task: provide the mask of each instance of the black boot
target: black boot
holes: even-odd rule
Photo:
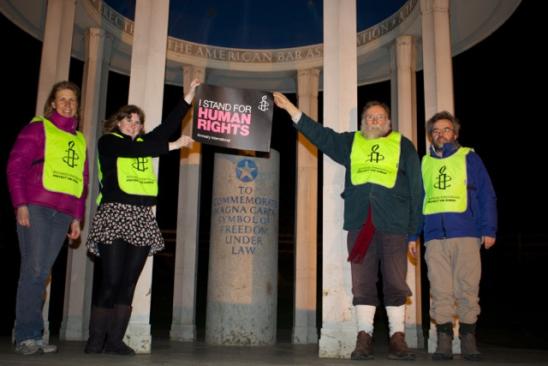
[[[84,350],[85,353],[102,353],[104,347],[107,331],[111,321],[112,321],[112,317],[113,309],[92,306],[90,318],[89,331],[89,337]]]
[[[453,325],[450,321],[449,323],[437,324],[437,347],[435,352],[433,353],[432,358],[434,360],[449,360],[453,359],[452,349],[453,333]]]
[[[125,305],[115,305],[113,310],[114,314],[107,335],[104,350],[105,353],[122,355],[135,355],[135,351],[124,343],[123,340],[129,321],[131,315],[132,307]]]
[[[477,348],[476,342],[475,329],[475,323],[470,324],[464,323],[460,323],[459,334],[460,332],[461,350],[464,359],[470,361],[480,361],[481,357],[480,353]]]

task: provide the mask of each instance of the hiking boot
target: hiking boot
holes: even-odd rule
[[[390,337],[389,344],[389,351],[388,358],[392,360],[415,360],[415,354],[410,351],[406,343],[404,333],[402,332],[396,332]]]
[[[27,356],[29,355],[42,354],[43,352],[42,348],[38,345],[37,340],[32,339],[28,339],[28,340],[23,341],[16,345],[15,352],[19,354]]]
[[[442,324],[437,324],[437,346],[436,350],[432,355],[432,359],[437,361],[442,360],[449,360],[453,359],[452,349],[453,331],[452,327],[452,323],[446,323]]]
[[[373,354],[372,337],[368,333],[364,331],[360,331],[357,336],[356,345],[355,349],[351,354],[351,360],[369,360],[374,358]]]
[[[477,348],[475,334],[469,333],[460,336],[461,345],[461,349],[463,358],[469,361],[481,361],[481,355]]]

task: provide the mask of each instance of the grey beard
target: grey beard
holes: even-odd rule
[[[363,136],[367,139],[375,139],[386,135],[389,131],[390,130],[388,126],[385,128],[371,128],[363,127],[361,130]]]

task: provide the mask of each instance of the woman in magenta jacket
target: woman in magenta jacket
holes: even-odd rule
[[[16,352],[25,355],[54,352],[58,347],[44,343],[42,339],[44,325],[42,317],[43,294],[51,268],[66,238],[74,240],[80,236],[80,227],[83,216],[88,183],[88,170],[85,141],[82,134],[77,131],[79,112],[80,91],[78,86],[68,81],[63,81],[54,85],[44,106],[44,116],[37,116],[20,132],[10,154],[7,167],[8,184],[12,202],[16,215],[18,238],[21,257],[20,275],[17,289],[15,334]]]

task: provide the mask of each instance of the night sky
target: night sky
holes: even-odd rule
[[[548,315],[542,298],[548,276],[548,234],[545,229],[547,196],[543,189],[546,185],[544,178],[547,123],[543,86],[546,72],[542,33],[542,1],[524,0],[508,21],[484,41],[454,58],[455,113],[462,123],[460,142],[465,146],[473,147],[483,160],[490,174],[497,193],[499,214],[499,230],[496,244],[489,252],[482,249],[483,273],[480,296],[482,308],[478,329],[479,343],[538,348],[548,348],[548,334],[542,326],[548,324]],[[35,108],[41,46],[41,42],[20,30],[1,14],[0,23],[4,47],[2,75],[4,89],[3,108],[6,112],[1,140],[0,218],[4,229],[0,244],[0,274],[4,281],[4,310],[0,319],[0,335],[11,335],[19,261],[14,217],[6,187],[5,168],[8,153],[20,129],[32,118]],[[281,154],[280,221],[279,334],[292,327],[293,235],[295,133],[284,112],[275,111],[272,144]],[[170,319],[173,267],[173,248],[169,246],[166,253],[155,258],[152,315],[153,334],[166,335]],[[203,158],[201,233],[197,323],[199,327],[204,324],[209,216],[213,148],[205,146]],[[161,229],[175,230],[175,205],[177,192],[178,154],[172,153],[161,159],[160,183],[161,187],[158,215]],[[66,245],[54,268],[54,283],[51,315],[53,328],[61,319]],[[128,77],[111,73],[109,87],[107,113],[112,112],[127,101]],[[370,98],[390,102],[390,82],[359,87],[358,94],[359,110]],[[168,113],[182,93],[182,88],[166,86],[163,112]],[[417,72],[418,120],[425,121],[421,72]],[[80,85],[83,71],[82,61],[72,60],[69,79]],[[427,294],[427,282],[424,277],[423,292]],[[423,320],[426,324],[428,313],[425,308]],[[418,148],[422,156],[424,148]]]

